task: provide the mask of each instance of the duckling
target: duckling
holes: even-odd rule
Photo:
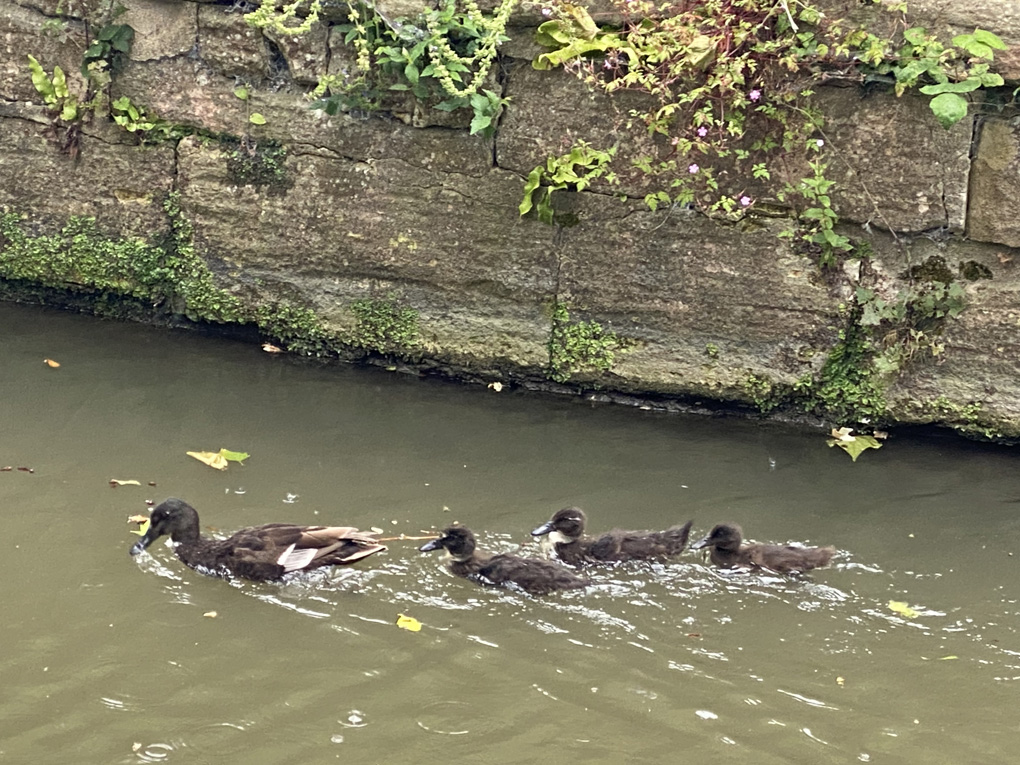
[[[543,547],[552,546],[560,559],[571,565],[579,565],[585,563],[642,560],[670,557],[679,554],[687,544],[692,521],[659,532],[612,530],[596,538],[585,538],[586,514],[579,507],[568,507],[557,511],[549,521],[531,532],[533,536],[549,535],[543,542]]]
[[[370,535],[350,527],[303,526],[274,523],[242,529],[227,539],[219,540],[201,537],[198,512],[191,506],[178,498],[169,498],[152,510],[148,532],[129,550],[132,556],[139,554],[162,536],[169,535],[175,544],[175,553],[182,562],[201,573],[217,576],[232,575],[254,581],[275,581],[289,572],[350,563],[387,549]]]
[[[590,584],[589,580],[579,577],[569,570],[555,562],[539,559],[524,558],[509,554],[493,554],[476,550],[476,537],[469,529],[459,526],[451,526],[442,531],[440,537],[427,543],[419,548],[422,553],[444,548],[449,555],[448,566],[453,575],[473,579],[480,578],[497,585],[514,584],[532,595],[543,595],[558,590],[582,588]]]
[[[802,572],[827,565],[835,552],[835,548],[831,546],[821,547],[805,547],[759,544],[749,544],[742,546],[742,530],[739,525],[727,523],[715,526],[708,535],[693,544],[692,549],[711,547],[710,559],[713,564],[724,568],[739,567],[764,568],[779,573],[786,574]]]

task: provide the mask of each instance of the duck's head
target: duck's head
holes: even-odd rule
[[[443,530],[438,538],[430,541],[420,547],[419,551],[426,552],[442,548],[446,550],[454,561],[467,561],[474,555],[476,544],[475,536],[469,529],[459,526],[452,526]]]
[[[709,534],[691,545],[691,549],[701,549],[705,547],[713,547],[724,550],[738,550],[743,539],[741,527],[737,524],[725,523],[716,525]]]
[[[177,498],[169,498],[154,508],[150,516],[150,525],[144,536],[129,549],[132,556],[139,554],[162,536],[167,535],[178,541],[186,534],[192,534],[197,538],[199,526],[197,511],[187,503]]]
[[[550,535],[550,539],[555,543],[572,543],[583,536],[586,525],[586,515],[580,507],[567,507],[556,512],[548,522],[532,530],[531,535],[536,536]]]

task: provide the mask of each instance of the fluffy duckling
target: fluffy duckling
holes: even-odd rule
[[[459,526],[451,526],[442,531],[440,537],[427,543],[418,549],[423,552],[444,548],[449,555],[448,566],[450,571],[457,576],[474,579],[479,578],[497,585],[514,584],[532,595],[542,595],[559,590],[583,588],[591,582],[579,577],[564,567],[552,561],[521,557],[505,553],[493,554],[477,550],[475,536],[469,529]]]
[[[557,511],[549,521],[530,532],[535,536],[547,536],[547,540],[543,540],[543,546],[551,545],[560,559],[571,565],[579,565],[585,563],[642,560],[670,557],[679,554],[687,543],[692,521],[657,532],[613,529],[596,538],[585,538],[584,533],[587,519],[584,511],[577,507],[568,507]]]
[[[739,525],[726,523],[715,526],[708,535],[693,544],[691,549],[711,548],[710,559],[714,565],[726,568],[739,567],[764,568],[778,573],[787,574],[802,572],[827,565],[835,552],[835,548],[831,546],[821,547],[805,547],[759,544],[742,545],[742,530]]]
[[[139,554],[162,536],[169,534],[175,545],[175,553],[182,562],[202,573],[217,576],[232,575],[254,581],[273,581],[292,571],[313,569],[318,567],[351,563],[387,549],[370,535],[351,527],[305,526],[275,523],[242,529],[227,539],[217,540],[201,536],[198,512],[181,499],[169,498],[152,510],[148,532],[129,550],[132,556]]]

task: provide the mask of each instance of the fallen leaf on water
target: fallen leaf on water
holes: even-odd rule
[[[839,429],[833,429],[831,433],[832,437],[827,442],[830,447],[837,446],[847,452],[855,463],[862,452],[868,449],[878,449],[883,445],[873,436],[862,435],[854,436],[850,435],[852,429],[844,427]]]
[[[8,472],[13,470],[13,466],[3,466],[5,467],[0,467],[0,472]]]
[[[128,522],[138,523],[140,527],[136,530],[130,530],[131,533],[141,536],[145,535],[149,529],[150,525],[150,518],[146,516],[136,515],[129,517]]]
[[[48,358],[44,359],[44,363],[48,365],[49,367],[54,368],[58,368],[61,366],[59,362]]]
[[[875,430],[872,434],[874,438],[881,440],[885,440],[889,437],[889,433],[885,431]]]
[[[203,617],[210,618],[216,618],[218,614],[217,613],[216,611],[210,611],[203,614]]]
[[[141,483],[139,481],[131,479],[127,480],[114,479],[110,479],[109,484],[114,487],[128,485],[141,486]]]
[[[21,466],[20,466],[16,469],[19,471],[31,473],[34,473],[34,469],[29,467]]]
[[[946,655],[948,656],[940,657],[939,659],[940,661],[957,660],[959,656],[953,655]]]
[[[190,451],[186,454],[218,470],[223,470],[227,469],[228,461],[235,461],[241,463],[250,456],[248,453],[231,451],[226,449],[222,449],[218,452],[194,452]]]
[[[395,624],[400,628],[414,632],[419,632],[422,628],[421,623],[415,618],[402,614],[398,614],[398,618]]]
[[[893,601],[889,601],[888,608],[894,612],[900,614],[909,619],[916,618],[920,613],[913,609],[905,602]]]
[[[139,742],[134,742],[132,745],[132,750],[133,752],[137,752],[142,748],[142,744]]]
[[[840,687],[844,687],[845,683],[845,679],[841,676],[837,676],[836,679],[836,684]]]
[[[277,353],[282,353],[282,349],[272,344],[267,342],[268,343],[263,343],[261,347],[264,352],[276,354]]]
[[[488,388],[493,390],[496,392],[500,392],[503,388],[502,383],[498,382],[493,382],[488,384]]]
[[[128,517],[127,522],[132,523],[142,524],[149,520],[149,516],[137,514]]]

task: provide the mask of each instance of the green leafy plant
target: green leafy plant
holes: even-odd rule
[[[579,141],[564,155],[547,159],[546,163],[533,169],[526,180],[523,199],[519,206],[520,215],[525,215],[534,208],[540,220],[553,225],[555,212],[551,204],[551,196],[555,191],[570,188],[578,191],[585,190],[594,180],[604,177],[608,183],[614,183],[617,177],[610,170],[609,165],[616,152],[616,146],[606,150],[595,149],[583,141]]]
[[[903,32],[903,43],[897,50],[892,50],[892,42],[870,35],[865,36],[861,46],[861,60],[872,68],[866,75],[873,81],[891,82],[898,97],[910,88],[918,87],[921,93],[934,96],[929,103],[931,110],[941,125],[947,129],[968,115],[969,102],[961,95],[983,88],[1003,86],[1004,82],[1002,76],[989,71],[994,58],[994,50],[1005,50],[1006,46],[997,35],[978,28],[973,33],[955,36],[952,40],[952,46],[946,46],[935,36],[922,27],[912,27]]]
[[[418,312],[411,308],[398,306],[392,298],[384,300],[370,298],[352,302],[350,307],[357,321],[350,338],[353,345],[366,349],[384,353],[397,352],[405,352],[418,344]]]
[[[566,382],[574,374],[583,370],[608,371],[615,362],[615,354],[625,346],[620,337],[593,321],[572,321],[566,304],[558,302],[553,305],[549,349],[549,378],[557,382]]]
[[[115,75],[121,72],[128,59],[135,33],[130,25],[109,23],[100,28],[95,38],[84,53],[81,68],[82,76],[89,80],[98,69],[105,69],[111,75]]]
[[[788,186],[786,190],[779,195],[780,199],[792,198],[800,204],[806,205],[799,213],[800,227],[781,233],[782,237],[794,237],[817,248],[819,267],[831,267],[836,265],[841,254],[850,252],[855,248],[849,238],[836,232],[835,227],[839,219],[832,206],[830,192],[835,183],[824,176],[828,165],[820,159],[808,162],[813,175],[804,177],[794,186]]]
[[[348,24],[339,27],[345,34],[345,42],[356,50],[354,70],[323,76],[313,94],[314,106],[332,115],[341,110],[385,108],[387,93],[407,92],[417,100],[435,102],[432,107],[444,111],[471,109],[473,116],[469,133],[491,137],[500,114],[508,102],[501,94],[483,87],[495,62],[498,46],[509,38],[504,34],[509,15],[519,0],[501,0],[491,17],[483,14],[474,0],[464,1],[464,11],[459,11],[454,0],[443,0],[437,8],[428,10],[417,18],[392,21],[370,4],[356,3],[350,0],[348,6]],[[276,10],[272,0],[264,0],[259,9],[245,18],[256,26],[286,30],[289,35],[310,29],[309,21],[322,7],[313,2],[304,24],[294,24],[298,4],[284,6],[282,11]]]
[[[32,55],[28,55],[30,71],[33,85],[43,98],[44,102],[50,107],[55,116],[66,122],[71,122],[79,119],[83,108],[77,97],[69,91],[65,75],[61,67],[55,65],[52,77],[47,74],[41,65]]]

